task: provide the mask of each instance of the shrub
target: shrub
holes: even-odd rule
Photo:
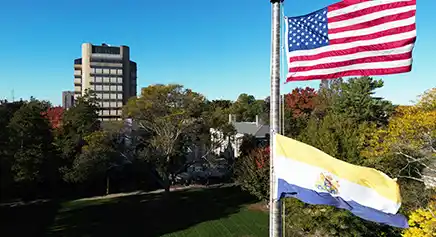
[[[250,152],[247,156],[243,156],[238,159],[236,165],[236,176],[235,181],[240,185],[242,189],[257,197],[260,200],[268,200],[269,198],[269,148],[257,148]]]

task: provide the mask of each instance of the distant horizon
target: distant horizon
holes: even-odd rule
[[[416,95],[415,99],[413,99],[406,103],[395,103],[394,101],[387,99],[389,98],[382,97],[383,99],[391,101],[394,105],[403,105],[403,106],[415,104],[419,96],[425,92],[426,91],[424,91]],[[206,95],[198,91],[194,91],[201,94],[209,101],[218,100],[229,100],[233,102],[235,102],[237,99],[239,95],[244,93],[249,95],[253,95],[251,94],[246,92],[242,92],[233,99],[223,98],[216,98],[212,99],[210,98]],[[33,96],[35,99],[49,101],[54,107],[58,106],[62,106],[62,101],[59,102],[59,104],[53,102],[49,100],[41,99],[34,96]],[[21,98],[15,98],[14,102],[15,101],[20,101],[21,99],[25,101],[29,101],[31,96],[30,95],[27,99]],[[254,95],[252,96],[254,96],[256,100],[263,100],[270,96],[269,95],[264,97],[258,97]],[[63,90],[65,91],[60,91],[60,98],[62,98],[62,92],[67,91],[74,92],[74,90]],[[9,103],[13,101],[8,98],[0,98],[0,100],[2,100],[6,99]],[[138,92],[137,96],[140,96],[140,92],[143,87],[139,87],[141,88],[138,88]],[[281,95],[291,93],[292,91],[287,92],[283,93],[283,90],[281,94]],[[315,87],[308,87],[316,89],[317,90],[319,89],[319,85]],[[373,96],[380,97],[377,93]],[[300,88],[304,88],[307,86],[301,86]],[[313,80],[319,82],[322,80]],[[292,89],[294,89],[299,87],[296,87]],[[382,78],[377,78],[380,79]],[[148,86],[143,86],[146,87]]]

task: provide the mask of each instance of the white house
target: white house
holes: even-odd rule
[[[227,154],[233,157],[231,158],[237,158],[240,154],[240,147],[242,143],[242,139],[245,134],[251,135],[255,137],[260,140],[266,139],[269,134],[270,130],[269,125],[264,125],[257,115],[256,117],[256,121],[252,122],[236,122],[234,115],[230,114],[229,117],[229,123],[233,124],[236,131],[235,137],[230,137],[224,138],[222,132],[218,130],[211,128],[210,132],[211,134],[211,139],[213,143],[217,144],[216,148],[212,151],[217,155],[220,155],[227,152],[230,154]]]

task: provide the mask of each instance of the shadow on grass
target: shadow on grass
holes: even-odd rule
[[[45,236],[47,230],[54,220],[59,207],[58,203],[54,202],[40,202],[36,203],[18,206],[0,206],[0,236],[11,237],[18,237],[29,236],[36,237]]]
[[[213,220],[222,218],[234,213],[238,212],[243,205],[254,202],[252,197],[244,193],[237,187],[228,187],[224,188],[219,188],[200,190],[192,190],[172,192],[166,200],[162,194],[150,194],[139,196],[135,196],[89,201],[81,201],[66,203],[58,213],[56,220],[49,231],[48,236],[63,236],[67,237],[72,236],[106,237],[111,236],[148,236],[150,237],[159,236],[185,229],[205,221]]]

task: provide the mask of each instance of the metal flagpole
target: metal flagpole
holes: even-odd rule
[[[270,107],[270,150],[270,196],[269,209],[270,207],[269,223],[270,237],[281,237],[282,226],[281,219],[281,206],[279,201],[277,200],[276,189],[277,184],[275,178],[273,156],[274,158],[274,134],[280,134],[280,128],[279,124],[280,116],[279,109],[280,111],[280,57],[281,17],[281,4],[284,0],[270,0],[272,7],[272,27],[271,70],[271,84]]]

